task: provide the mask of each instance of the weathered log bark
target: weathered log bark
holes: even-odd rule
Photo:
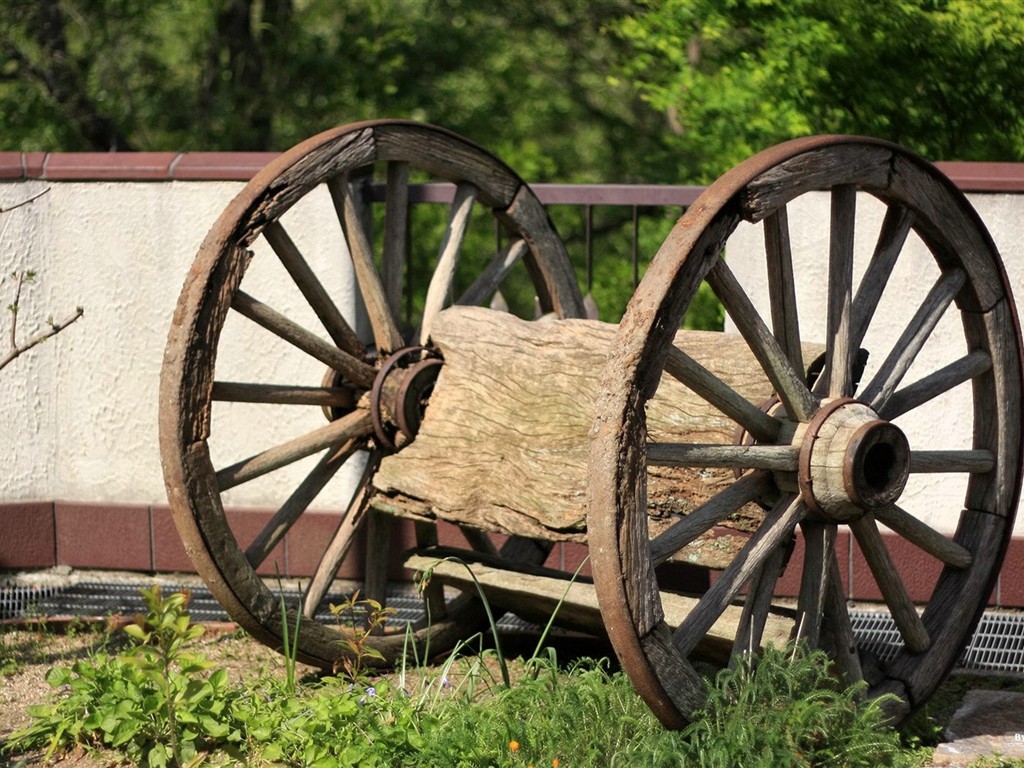
[[[445,361],[416,440],[401,451],[384,459],[374,481],[377,491],[370,503],[376,508],[405,518],[440,519],[495,531],[556,540],[585,540],[588,433],[592,426],[598,376],[617,329],[613,325],[587,320],[527,322],[504,313],[478,308],[457,307],[441,312],[431,334]],[[653,441],[728,444],[734,440],[735,423],[676,380],[666,375],[648,409],[648,430]],[[742,338],[730,334],[688,331],[679,333],[677,344],[683,351],[752,403],[762,402],[771,395],[771,386]],[[732,471],[661,467],[650,488],[648,503],[655,518],[687,513],[715,493]],[[727,534],[716,546],[726,563],[733,552]],[[726,526],[746,528],[740,519]]]

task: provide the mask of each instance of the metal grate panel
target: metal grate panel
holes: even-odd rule
[[[1024,615],[985,613],[974,633],[971,642],[962,655],[959,664],[964,668],[1016,674],[1024,674]]]
[[[957,663],[957,669],[991,672],[1015,675],[1024,675],[1024,614],[985,612]],[[886,612],[850,610],[850,615],[853,632],[859,649],[873,653],[882,661],[892,660],[903,646],[901,637],[890,614]]]
[[[38,607],[40,603],[54,595],[61,588],[52,586],[12,586],[10,587],[0,587],[0,620],[22,618],[46,614],[44,610]]]
[[[0,619],[64,616],[103,617],[115,614],[130,615],[146,611],[139,590],[145,583],[107,583],[85,581],[63,586],[0,586]],[[1024,614],[986,612],[958,661],[960,669],[1024,675]],[[902,647],[901,637],[890,614],[882,611],[850,610],[850,617],[854,635],[859,649],[874,654],[883,662],[893,659]],[[186,588],[191,592],[189,611],[194,621],[228,621],[229,617],[205,586],[166,583],[161,585],[166,594]],[[396,609],[395,620],[402,622],[416,621],[422,617],[422,601],[413,587],[393,583],[387,597],[388,605]],[[506,615],[498,624],[505,631],[530,631],[538,628],[512,615]],[[327,597],[317,618],[326,622],[336,620],[325,607],[331,603],[341,604],[348,596],[340,592],[332,592]],[[283,595],[288,605],[297,605],[300,598],[298,590],[271,591]]]
[[[851,610],[849,613],[854,637],[859,649],[874,654],[880,661],[889,661],[894,658],[902,646],[902,639],[890,614],[886,612],[876,611],[865,611]]]
[[[0,619],[8,619],[63,616],[106,617],[116,614],[131,615],[146,611],[140,592],[147,583],[105,583],[85,581],[73,585],[34,587],[0,587]],[[189,613],[194,622],[230,621],[229,616],[205,586],[162,583],[161,588],[167,594],[186,589],[190,590]],[[393,621],[404,623],[418,621],[423,615],[423,601],[414,588],[392,583],[387,595],[387,605],[396,611]],[[330,604],[342,604],[349,596],[341,592],[329,592],[316,616],[319,621],[328,622],[339,620],[329,610]],[[498,623],[502,628],[511,631],[522,631],[533,627],[516,617],[508,615]],[[270,588],[275,597],[283,595],[288,607],[299,605],[301,593],[296,590]]]

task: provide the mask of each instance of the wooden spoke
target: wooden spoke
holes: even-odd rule
[[[336,345],[353,356],[361,357],[366,354],[365,347],[347,322],[282,225],[277,221],[269,221],[263,230],[263,234],[320,320]]]
[[[912,384],[902,388],[893,393],[879,410],[879,416],[887,420],[892,420],[914,409],[934,398],[990,370],[992,366],[991,356],[986,352],[977,350],[940,369]]]
[[[675,647],[684,657],[689,655],[756,571],[767,561],[773,550],[785,544],[804,515],[804,504],[798,497],[785,496],[773,508],[748,543],[700,600],[698,604],[674,632]]]
[[[759,441],[774,442],[778,435],[782,423],[758,408],[707,369],[673,345],[669,350],[664,371],[688,387],[701,397],[739,424]]]
[[[785,471],[796,471],[800,450],[799,446],[723,445],[707,444],[657,443],[647,443],[648,465],[655,466],[690,467],[719,467],[743,469],[761,469]]]
[[[311,405],[344,408],[351,408],[355,406],[355,398],[351,389],[340,387],[311,387],[253,383],[215,381],[213,387],[212,400],[217,401],[276,404]]]
[[[804,534],[805,551],[798,602],[798,639],[804,638],[811,647],[819,647],[832,568],[835,558],[836,526],[805,520],[801,523]]]
[[[856,189],[851,186],[839,186],[832,189],[830,254],[829,260],[827,318],[827,346],[829,351],[826,366],[827,375],[821,375],[814,390],[816,394],[827,392],[831,398],[843,397],[852,394],[851,365],[854,351],[851,347],[850,317],[852,301],[854,228],[856,209]]]
[[[491,555],[498,555],[498,550],[491,536],[484,531],[466,526],[460,526],[460,532],[466,539],[473,551]]]
[[[232,298],[231,307],[257,324],[342,374],[358,385],[367,388],[371,387],[376,373],[373,368],[308,331],[268,306],[243,292],[238,290]]]
[[[408,225],[408,189],[409,167],[406,162],[389,162],[387,168],[384,230],[382,252],[382,277],[384,293],[393,318],[401,318],[403,289],[403,275],[407,251]]]
[[[747,474],[738,479],[685,517],[664,531],[650,542],[650,551],[653,565],[657,566],[667,561],[671,556],[696,539],[719,522],[762,495],[771,487],[771,475],[763,470]]]
[[[966,281],[964,270],[955,269],[942,274],[894,346],[892,351],[859,398],[868,403],[877,411],[881,408],[896,389],[944,313]]]
[[[458,184],[449,214],[449,218],[438,256],[438,261],[427,292],[420,334],[420,343],[424,345],[428,342],[431,327],[436,316],[453,297],[452,292],[462,246],[477,193],[476,187],[467,183]]]
[[[982,449],[966,450],[935,450],[931,451],[915,450],[911,452],[910,465],[910,473],[988,473],[995,467],[995,457],[991,451]]]
[[[911,600],[880,535],[872,515],[866,515],[850,522],[850,526],[861,549],[878,586],[907,647],[911,652],[920,653],[928,649],[931,643],[928,633]]]
[[[383,605],[386,601],[388,575],[392,545],[392,517],[373,509],[369,509],[366,514],[366,558],[364,576],[363,596],[368,599],[375,600]]]
[[[364,516],[371,486],[371,478],[379,463],[379,456],[375,453],[369,457],[362,476],[335,532],[319,561],[303,597],[303,615],[307,618],[312,618],[328,591],[339,567],[351,548]]]
[[[732,655],[733,659],[740,658],[744,654],[757,652],[761,645],[764,631],[772,605],[773,593],[785,560],[785,547],[779,547],[772,552],[764,564],[753,577],[744,605],[734,642]]]
[[[529,251],[526,242],[521,239],[516,239],[509,243],[507,247],[498,252],[491,261],[469,287],[454,303],[458,305],[473,306],[481,305],[492,297],[499,295],[498,287],[512,269],[524,256]],[[508,311],[506,303],[504,311]]]
[[[875,510],[875,518],[887,527],[928,554],[954,568],[963,569],[969,567],[972,561],[972,556],[969,550],[942,534],[896,505]]]
[[[823,628],[823,646],[831,648],[831,657],[848,685],[861,683],[864,679],[845,596],[843,592],[842,581],[837,558],[833,557],[829,565],[829,575],[825,600],[825,624]]]
[[[794,369],[800,371],[805,370],[800,342],[799,319],[787,211],[786,207],[782,206],[763,220],[767,264],[768,286],[771,307],[772,329],[775,336]]]
[[[340,445],[367,435],[373,430],[369,412],[358,410],[339,419],[292,440],[267,450],[220,470],[216,473],[217,487],[221,492],[288,465],[326,448]]]
[[[805,384],[803,373],[793,368],[785,354],[763,321],[750,300],[723,259],[719,258],[715,261],[706,278],[741,333],[769,379],[787,411],[793,418],[803,422],[808,422],[816,409],[815,399]]]
[[[358,441],[350,441],[336,449],[328,451],[251,543],[245,552],[246,559],[255,569],[261,564],[331,479],[359,447]]]
[[[347,242],[361,296],[364,302],[373,332],[374,339],[379,354],[393,352],[404,345],[404,340],[390,307],[383,283],[374,263],[372,240],[366,230],[355,193],[347,179],[343,177],[335,177],[328,182],[328,187]]]
[[[860,347],[873,316],[914,221],[914,214],[905,206],[894,204],[887,208],[873,255],[858,288],[852,309],[851,348],[856,349]]]

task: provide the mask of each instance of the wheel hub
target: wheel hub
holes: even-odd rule
[[[873,409],[853,399],[841,398],[827,403],[818,411],[799,440],[800,453],[797,477],[801,495],[812,514],[832,522],[849,522],[869,511],[886,507],[895,502],[903,491],[909,475],[910,451],[907,439],[898,427],[879,418]]]
[[[443,362],[436,350],[421,346],[410,346],[399,350],[388,357],[378,372],[370,392],[370,411],[376,437],[382,449],[395,450],[412,441],[417,433]]]

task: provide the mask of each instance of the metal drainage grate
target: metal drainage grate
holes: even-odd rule
[[[117,614],[130,615],[146,611],[139,590],[143,583],[105,583],[88,581],[64,586],[0,586],[0,619],[64,616],[102,617]],[[1024,675],[1024,614],[985,612],[968,644],[956,665],[962,669]],[[850,610],[853,634],[860,649],[872,653],[882,661],[892,660],[902,647],[901,637],[890,614],[882,611]],[[191,593],[189,611],[194,622],[228,621],[229,617],[204,585],[160,584],[166,594],[188,588]],[[388,593],[387,604],[396,609],[395,620],[403,622],[416,621],[422,617],[422,600],[413,588],[394,584]],[[526,632],[537,628],[509,613],[499,621],[499,627],[505,631]],[[327,595],[317,618],[326,622],[335,620],[326,605],[343,603],[348,595],[338,592]],[[273,591],[283,595],[287,605],[297,605],[301,594],[296,590]]]
[[[52,596],[62,588],[51,586],[13,586],[11,587],[0,587],[0,620],[5,619],[25,618],[37,615],[47,615],[36,608],[40,602]]]
[[[960,659],[960,664],[963,668],[1017,674],[1024,673],[1024,616],[1017,614],[1005,614],[985,613],[974,633],[971,642]]]
[[[895,657],[902,646],[902,639],[890,614],[879,611],[863,611],[851,610],[849,613],[853,632],[858,648],[862,651],[870,652],[882,661],[888,661]]]
[[[146,610],[139,590],[149,582],[108,583],[85,581],[61,586],[0,587],[0,619],[11,619],[65,616],[106,617],[118,614],[131,616]],[[160,583],[165,595],[185,589],[190,591],[189,612],[192,620],[198,622],[231,621],[229,616],[205,586],[196,584]],[[414,622],[423,618],[423,601],[414,587],[393,583],[387,593],[387,605],[395,610],[394,620],[400,622]],[[498,621],[498,627],[507,632],[523,632],[540,631],[538,627],[511,614],[507,614]],[[349,596],[341,592],[331,592],[325,598],[316,618],[324,622],[338,621],[330,612],[329,605],[343,603]],[[298,606],[302,597],[298,590],[270,589],[276,597],[283,595],[287,606]]]
[[[992,672],[1017,675],[1024,675],[1024,614],[985,612],[957,663],[959,669]],[[862,611],[850,611],[851,624],[858,647],[863,651],[871,652],[884,662],[894,658],[903,646],[901,636],[890,614],[886,612]]]

